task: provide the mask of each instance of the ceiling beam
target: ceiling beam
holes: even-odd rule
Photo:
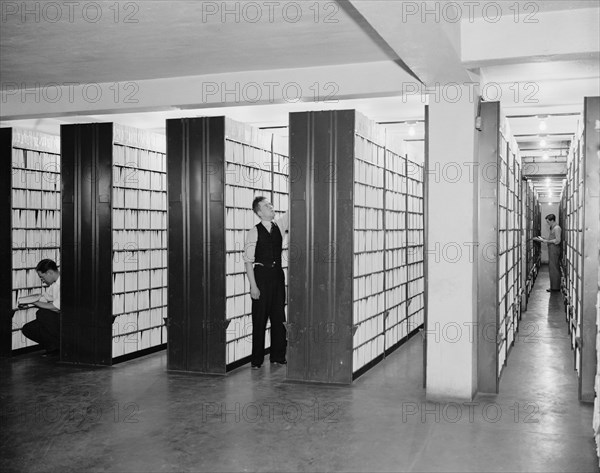
[[[430,18],[423,21],[424,9],[428,8],[424,2],[412,2],[381,0],[340,0],[339,4],[346,9],[351,5],[353,11],[360,16],[395,53],[426,86],[433,87],[453,82],[460,83],[471,82],[472,78],[461,63],[460,50],[460,22],[435,21]]]
[[[85,85],[67,85],[26,90],[14,88],[4,88],[1,93],[2,107],[2,120],[124,113],[248,106],[276,104],[292,104],[306,102],[326,105],[353,98],[401,97],[403,82],[415,80],[391,61],[317,67],[242,72],[183,77]]]
[[[533,62],[592,59],[597,57],[600,50],[600,16],[597,2],[590,2],[591,8],[571,10],[566,14],[562,11],[549,11],[543,12],[535,11],[535,2],[529,2],[530,7],[529,12],[523,11],[524,15],[518,16],[512,14],[493,19],[483,16],[472,21],[461,21],[462,39],[462,62],[467,67],[488,67],[496,65],[519,64]]]

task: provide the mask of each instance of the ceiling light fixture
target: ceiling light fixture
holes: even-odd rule
[[[540,147],[545,148],[547,143],[546,144],[546,140],[545,139],[541,139],[540,142]]]
[[[544,160],[548,160],[549,156],[548,158],[548,154],[544,154],[543,157]]]

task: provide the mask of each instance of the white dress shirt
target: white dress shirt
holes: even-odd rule
[[[55,282],[49,286],[45,288],[40,298],[40,302],[47,302],[53,304],[56,308],[60,310],[60,275]]]

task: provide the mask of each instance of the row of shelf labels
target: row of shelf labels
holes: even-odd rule
[[[27,229],[13,229],[12,234],[13,248],[39,248],[60,247],[60,230],[56,229],[39,230]]]
[[[226,341],[229,342],[235,340],[241,339],[246,338],[246,339],[248,343],[251,343],[251,338],[247,338],[245,337],[251,337],[253,328],[252,323],[252,318],[251,314],[247,314],[231,319],[229,324],[226,330]],[[267,322],[267,327],[270,327],[270,321]]]
[[[355,372],[382,354],[384,349],[384,336],[380,336],[354,349],[353,354],[353,372]]]
[[[116,250],[131,250],[129,251],[152,249],[165,249],[167,246],[167,242],[168,234],[167,230],[113,230],[113,249]],[[141,228],[147,228],[151,225],[142,225]]]
[[[142,170],[134,168],[114,166],[113,169],[113,178],[112,185],[118,188],[125,188],[129,190],[149,190],[166,192],[167,188],[167,177],[166,173]]]
[[[119,336],[125,334],[148,329],[154,327],[159,327],[165,324],[164,318],[165,319],[167,312],[167,306],[158,306],[157,308],[149,309],[143,309],[137,312],[125,313],[117,316],[112,325],[112,333],[113,337]]]
[[[163,326],[130,334],[114,337],[112,345],[112,356],[117,357],[132,354],[139,351],[161,345],[167,343],[167,329]]]
[[[55,191],[39,191],[35,190],[13,189],[12,192],[12,207],[17,209],[48,210],[59,210],[61,207],[61,200],[60,193]]]
[[[126,229],[134,230],[141,229],[150,229],[154,230],[167,229],[168,221],[167,212],[163,211],[156,211],[113,209],[112,213],[113,219],[113,230]],[[143,223],[148,223],[147,218],[148,214],[150,218],[149,225],[145,227],[139,224],[141,218]]]
[[[162,307],[167,305],[167,287],[162,288],[126,293],[121,293],[113,294],[113,315],[115,315],[132,312],[137,312],[142,310]]]
[[[385,148],[376,144],[364,137],[357,134],[355,136],[355,144],[354,151],[356,160],[361,160],[383,168],[385,165]]]
[[[384,189],[384,168],[376,166],[357,158],[355,158],[354,165],[354,179],[355,183],[359,183],[373,188],[380,189]]]
[[[52,172],[22,169],[12,169],[12,188],[24,188],[30,190],[41,190],[59,192],[61,189],[60,174]]]
[[[112,207],[116,208],[142,210],[155,210],[166,211],[168,208],[167,193],[163,191],[139,190],[118,188],[114,187],[113,190],[113,196]]]
[[[354,207],[354,229],[374,230],[376,231],[383,230],[383,211],[381,210],[366,208]]]
[[[289,185],[287,175],[271,171],[270,162],[268,167],[258,167],[232,163],[227,163],[225,171],[225,181],[226,185],[256,189],[267,189],[286,194],[289,192]]]
[[[251,355],[252,348],[251,339],[250,337],[248,338],[231,341],[227,343],[226,362],[229,364],[247,357]],[[270,347],[270,332],[268,329],[265,334],[265,347]]]
[[[40,210],[36,209],[32,210],[24,210],[18,209],[12,211],[12,228],[33,230],[46,229],[55,229],[60,230],[61,222],[61,214],[59,210]]]
[[[34,269],[42,259],[51,259],[59,264],[59,248],[49,248],[41,249],[38,247],[34,247],[23,249],[16,249],[13,246],[12,255],[12,266],[13,270],[28,269]]]
[[[163,288],[167,286],[167,269],[151,269],[122,273],[113,273],[113,294],[133,291],[159,288]]]
[[[390,327],[386,330],[385,339],[385,350],[389,349],[395,345],[409,334],[411,333],[414,328],[416,328],[416,322],[410,319],[406,319],[401,322]]]
[[[384,209],[384,190],[381,188],[373,187],[355,182],[354,187],[354,206],[368,207],[380,209]]]
[[[247,314],[251,314],[252,310],[252,300],[249,294],[245,294],[226,298],[226,318],[229,319],[241,316]]]
[[[236,230],[247,231],[261,221],[256,215],[251,208],[240,209],[228,208],[226,210],[225,222],[227,231]]]
[[[137,250],[133,251],[125,251],[113,252],[113,272],[126,271],[132,271],[163,268],[167,266],[168,254],[166,250]]]
[[[384,246],[384,240],[385,232],[381,231],[361,230],[354,229],[354,253],[370,252],[375,251],[382,250]]]
[[[353,337],[353,346],[357,347],[368,341],[380,336],[383,332],[384,324],[384,314],[379,314],[358,324]]]
[[[226,297],[241,295],[246,295],[250,290],[250,284],[245,274],[245,273],[236,274],[232,274],[228,272],[226,279]]]
[[[383,255],[383,251],[378,251],[378,252],[354,254],[353,275],[357,277],[369,274],[371,273],[383,271],[384,267]]]
[[[376,294],[366,298],[353,302],[353,323],[358,324],[362,321],[385,311],[385,295],[381,292],[380,294]]]
[[[404,178],[407,176],[407,165],[405,158],[394,153],[388,150],[386,154],[385,168],[386,172],[386,176],[396,176]]]
[[[163,153],[126,146],[114,145],[113,148],[113,164],[122,167],[128,167],[140,170],[145,170],[166,173],[166,155]]]
[[[12,168],[25,168],[31,170],[35,170],[47,172],[60,172],[60,154],[44,152],[29,149],[13,148],[12,149]]]
[[[230,207],[243,208],[247,209],[252,207],[252,203],[255,197],[261,196],[270,197],[270,190],[249,188],[245,187],[236,187],[229,185],[225,185],[225,206]]]
[[[258,166],[262,168],[267,168],[270,166],[272,159],[279,158],[276,160],[281,161],[281,155],[274,155],[272,156],[270,143],[265,143],[261,145],[236,142],[231,140],[226,140],[225,145],[225,160],[228,162]]]

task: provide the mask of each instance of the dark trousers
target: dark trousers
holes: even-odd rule
[[[36,320],[29,322],[22,327],[22,333],[28,338],[36,342],[49,351],[59,349],[60,345],[60,313],[45,309],[38,309],[36,313]]]
[[[552,244],[548,244],[549,269],[550,283],[550,289],[556,291],[560,290],[561,277],[560,268],[560,261],[561,249],[559,245]]]
[[[270,357],[271,361],[280,361],[285,360],[286,352],[286,330],[284,326],[285,318],[285,282],[284,273],[282,267],[269,268],[257,265],[254,269],[255,280],[261,295],[258,300],[252,300],[252,321],[253,325],[252,340],[252,351],[251,362],[255,365],[262,364],[264,357],[265,334],[267,319],[271,321],[271,334]]]

